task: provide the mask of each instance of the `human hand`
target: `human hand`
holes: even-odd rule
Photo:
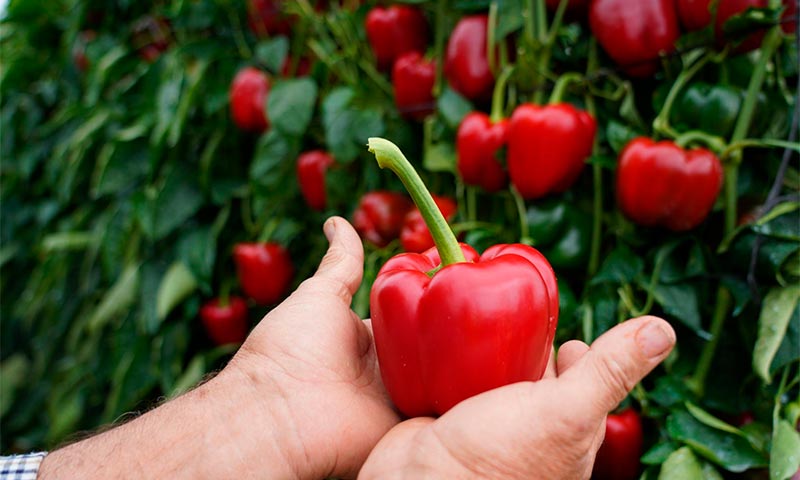
[[[370,455],[358,478],[413,478],[572,479],[589,478],[596,453],[604,438],[606,417],[637,383],[669,354],[675,342],[675,334],[668,322],[654,317],[642,317],[625,322],[598,338],[590,347],[579,341],[569,341],[560,348],[557,361],[552,358],[546,376],[538,382],[523,382],[499,388],[465,400],[438,419],[424,417],[408,420],[396,426],[383,438]]]
[[[388,430],[399,421],[381,383],[370,327],[349,308],[351,298],[362,280],[363,254],[360,238],[346,220],[334,218],[326,222],[324,230],[331,244],[315,276],[303,282],[291,296],[268,314],[253,331],[225,369],[208,382],[126,424],[58,450],[45,457],[40,470],[40,478],[300,478],[355,477],[372,448]]]

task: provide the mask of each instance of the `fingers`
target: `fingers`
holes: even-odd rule
[[[556,366],[558,375],[562,375],[590,349],[588,345],[581,341],[577,340],[572,340],[565,343],[559,348]]]
[[[565,389],[558,398],[568,398],[574,411],[589,415],[584,418],[600,418],[617,406],[637,383],[661,362],[671,351],[676,339],[674,331],[667,322],[657,317],[647,316],[627,321],[613,328],[597,339],[587,351],[559,378],[560,388]],[[580,348],[571,346],[569,352],[574,355],[573,349]]]
[[[330,244],[329,248],[313,278],[313,282],[317,288],[332,289],[334,293],[340,296],[348,304],[361,283],[363,271],[363,250],[361,240],[351,225],[341,217],[331,217],[325,223],[323,227],[324,232]]]

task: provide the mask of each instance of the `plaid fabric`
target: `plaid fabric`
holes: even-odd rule
[[[47,453],[44,452],[9,456],[0,456],[0,480],[36,480],[40,464]]]

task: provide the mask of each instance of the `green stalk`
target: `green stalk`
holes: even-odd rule
[[[497,10],[498,6],[496,0],[493,0],[490,4],[489,8],[487,30],[487,62],[494,77],[497,77],[498,71],[500,70],[496,62],[497,61],[496,56],[495,42],[497,22]]]
[[[395,144],[383,138],[371,137],[368,141],[368,150],[375,155],[379,168],[388,168],[396,174],[405,186],[420,212],[433,238],[441,258],[443,266],[466,261],[456,238],[423,182],[414,168]]]
[[[725,141],[721,138],[704,132],[699,130],[692,130],[679,135],[675,140],[674,143],[681,148],[687,148],[688,145],[693,142],[700,142],[719,155],[725,150],[726,146]]]
[[[520,223],[520,243],[533,244],[533,239],[530,238],[527,217],[527,213],[524,199],[522,197],[514,186],[510,186],[510,191],[516,207]]]
[[[570,72],[560,76],[554,87],[548,102],[550,104],[555,104],[561,102],[564,94],[570,83],[577,83],[583,80],[582,75],[576,72]]]
[[[702,350],[694,375],[687,382],[689,388],[693,390],[698,396],[702,396],[704,392],[706,379],[709,372],[724,325],[727,314],[731,301],[730,293],[723,286],[719,286],[717,293],[717,301],[712,319],[711,332],[710,330],[711,337]]]
[[[603,193],[603,173],[602,166],[595,161],[592,165],[593,183],[593,213],[592,232],[590,254],[587,271],[587,278],[591,278],[597,271],[599,267],[600,253],[602,237]],[[590,44],[589,57],[587,63],[587,77],[593,74],[597,68],[597,44],[593,37]],[[596,119],[597,115],[596,106],[594,98],[591,94],[587,93],[585,99],[587,110],[592,117]],[[593,143],[593,153],[597,153],[599,146],[599,139],[596,134]]]
[[[444,52],[445,18],[447,10],[447,0],[438,0],[436,6],[436,30],[434,42],[435,58],[439,60],[435,61],[436,67],[436,78],[433,91],[434,97],[437,98],[441,95],[444,83],[443,69],[444,57]]]
[[[672,107],[678,95],[683,88],[699,71],[711,58],[710,53],[703,56],[688,68],[683,70],[676,79],[670,90],[663,106],[657,117],[653,120],[653,128],[655,132],[672,137],[677,136],[677,132],[669,126],[669,118]]]
[[[503,70],[495,84],[493,92],[490,120],[492,123],[496,123],[504,118],[505,103],[504,102],[506,85],[514,70],[514,66],[506,66]]]

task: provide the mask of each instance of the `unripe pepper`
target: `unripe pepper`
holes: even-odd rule
[[[240,243],[235,246],[233,254],[240,285],[245,294],[260,304],[265,305],[274,304],[287,293],[294,274],[294,267],[287,251],[280,244],[266,242],[258,243]]]
[[[208,335],[216,345],[235,344],[243,343],[247,335],[248,331],[247,305],[242,297],[232,296],[225,301],[218,298],[211,299],[201,307],[199,314]]]
[[[266,103],[270,85],[269,75],[253,67],[246,67],[239,71],[232,82],[229,95],[231,113],[234,123],[242,130],[258,132],[262,132],[268,128],[269,124],[266,109]]]
[[[558,294],[556,278],[546,259],[534,248],[520,244],[492,246],[479,256],[470,246],[459,244],[419,177],[397,147],[384,139],[370,138],[368,144],[382,168],[390,168],[399,176],[417,204],[438,246],[422,254],[408,253],[394,256],[380,269],[371,291],[370,302],[375,343],[384,385],[397,408],[407,416],[442,414],[464,399],[491,389],[515,382],[539,380],[543,375],[549,356],[558,318]]]
[[[400,193],[387,191],[374,191],[366,194],[362,197],[353,215],[353,225],[359,234],[361,238],[379,247],[384,247],[399,236],[406,213],[414,206],[408,197]]]
[[[713,85],[702,82],[696,82],[686,88],[674,106],[670,119],[674,126],[682,131],[695,129],[726,138],[732,132],[737,120],[743,99],[743,93],[740,89],[727,85]]]
[[[444,74],[452,88],[471,100],[481,100],[486,99],[491,95],[494,82],[494,78],[488,62],[487,51],[487,38],[488,18],[485,14],[462,17],[452,32],[447,45]]]
[[[480,112],[472,112],[463,119],[459,127],[456,138],[457,162],[457,168],[464,184],[480,186],[489,193],[501,190],[507,185],[508,179],[505,169],[498,157],[507,141],[508,133],[508,120],[503,119],[493,123],[487,114]]]
[[[590,114],[566,103],[543,106],[524,104],[516,108],[509,122],[507,160],[511,182],[524,199],[533,199],[565,191],[576,181],[592,151],[594,138],[596,131],[596,122]]]
[[[705,219],[711,210],[722,186],[723,172],[720,161],[711,151],[701,148],[685,150],[671,141],[655,142],[647,137],[639,137],[628,143],[620,154],[616,182],[618,203],[624,214],[635,222],[645,226],[662,226],[674,231],[684,231],[694,228]]]
[[[296,171],[301,193],[309,207],[316,210],[321,211],[326,208],[327,200],[325,175],[327,170],[334,162],[334,158],[327,152],[320,150],[313,150],[301,154],[298,158]]]
[[[554,268],[572,269],[585,267],[590,255],[592,228],[592,220],[590,215],[580,210],[567,201],[546,200],[530,206],[527,211],[528,231],[533,240],[535,245],[546,257]]]
[[[421,120],[434,111],[435,105],[433,90],[436,73],[436,66],[434,62],[425,60],[419,52],[406,52],[395,61],[392,71],[392,82],[394,89],[395,104],[403,116],[417,120]]]
[[[658,68],[658,59],[661,54],[672,53],[675,49],[675,42],[680,35],[677,15],[673,0],[592,0],[589,9],[589,16],[591,31],[608,55],[630,75],[638,77],[651,76]]]
[[[597,454],[592,474],[592,480],[634,480],[639,478],[640,460],[642,452],[643,436],[641,418],[635,410],[629,408],[617,414],[611,414],[607,415],[605,437]]]
[[[414,207],[406,214],[400,236],[401,244],[403,248],[406,252],[421,253],[435,246],[433,238],[429,230],[419,209]],[[435,203],[444,217],[448,222],[454,217],[457,211],[457,204],[453,199],[436,195],[432,195]]]
[[[428,25],[423,13],[417,8],[404,5],[393,5],[386,8],[380,7],[375,7],[370,10],[365,19],[365,28],[367,37],[377,61],[379,68],[384,69],[391,67],[396,59],[402,54],[413,51],[424,52],[428,42]]]
[[[677,8],[680,20],[685,29],[690,31],[699,30],[710,25],[712,20],[710,9],[711,0],[677,0]],[[750,8],[764,8],[768,6],[768,0],[719,0],[717,4],[717,11],[714,26],[714,32],[718,43],[724,44],[725,40],[723,29],[724,24],[733,16],[743,12]],[[763,30],[747,36],[737,47],[736,52],[743,53],[758,48],[764,36]]]

